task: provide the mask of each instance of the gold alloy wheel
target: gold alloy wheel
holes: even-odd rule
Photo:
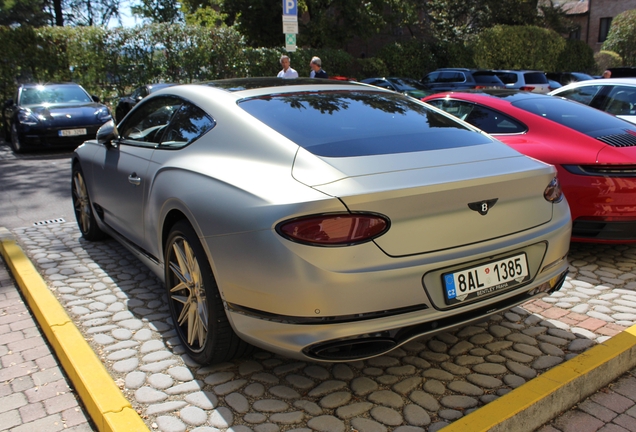
[[[77,219],[83,234],[88,233],[91,227],[91,214],[90,201],[83,177],[80,172],[76,172],[73,178],[73,189],[74,207]]]
[[[169,263],[170,270],[177,279],[172,279],[176,284],[170,288],[170,299],[173,303],[174,309],[178,313],[177,324],[181,329],[190,348],[194,351],[200,351],[204,347],[208,331],[208,310],[206,294],[198,261],[192,248],[184,237],[178,236],[172,244],[172,252]]]

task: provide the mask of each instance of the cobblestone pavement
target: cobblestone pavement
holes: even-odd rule
[[[1,257],[0,258],[0,431],[25,432],[40,431],[53,432],[58,431],[87,432],[95,430],[92,426],[72,390],[64,373],[59,367],[56,359],[24,302]]]
[[[573,244],[570,257],[571,273],[561,291],[478,323],[414,342],[378,358],[341,364],[301,362],[260,350],[248,358],[202,368],[184,355],[171,322],[161,282],[123,247],[113,240],[91,243],[82,240],[74,222],[12,230],[15,236],[135,408],[153,430],[210,432],[220,430],[239,432],[314,431],[435,431],[530,380],[546,370],[611,337],[636,322],[636,247]]]

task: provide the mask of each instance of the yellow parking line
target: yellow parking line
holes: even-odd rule
[[[92,419],[100,432],[149,432],[148,428],[119,389],[106,369],[58,301],[48,288],[44,280],[6,228],[0,228],[0,251],[18,284],[30,308]]]
[[[535,430],[605,386],[636,366],[636,326],[632,326],[604,342],[595,346],[564,363],[551,369],[510,392],[443,428],[444,432],[488,431],[493,432],[505,432],[512,431],[519,432]]]

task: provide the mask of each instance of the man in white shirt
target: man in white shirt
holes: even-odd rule
[[[290,67],[290,60],[289,56],[283,54],[280,58],[280,62],[283,68],[278,74],[277,77],[282,78],[298,78],[298,74],[297,71]]]

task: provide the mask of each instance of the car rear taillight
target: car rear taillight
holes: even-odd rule
[[[315,246],[348,246],[368,242],[385,233],[389,229],[390,221],[386,216],[370,213],[340,213],[332,214],[316,215],[298,218],[282,222],[276,227],[277,232],[286,238],[292,241]]]
[[[533,86],[524,86],[520,87],[521,92],[522,91],[526,91],[531,92],[536,88]]]
[[[547,201],[554,203],[560,202],[563,198],[563,193],[559,182],[556,176],[549,184],[546,188],[544,192],[544,196]]]

